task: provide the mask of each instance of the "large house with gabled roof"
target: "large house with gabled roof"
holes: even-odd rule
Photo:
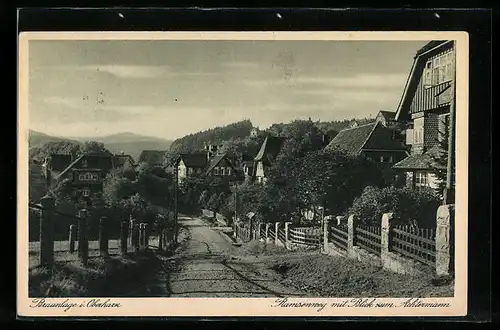
[[[135,164],[129,155],[115,155],[105,152],[89,152],[76,156],[65,154],[52,154],[48,156],[42,166],[47,187],[52,187],[56,185],[60,182],[67,179],[71,182],[75,196],[78,195],[91,198],[97,198],[102,194],[103,184],[106,175],[114,169],[121,168],[129,168],[134,170]]]
[[[348,154],[357,155],[361,155],[378,162],[392,164],[399,161],[408,155],[403,139],[397,130],[384,126],[379,120],[371,123],[362,125],[352,128],[348,128],[340,131],[330,143],[326,147],[327,150],[340,150]]]
[[[455,77],[455,55],[454,42],[450,41],[431,41],[417,51],[407,82],[396,113],[395,120],[406,125],[406,143],[410,150],[410,155],[394,165],[394,168],[405,173],[407,186],[416,189],[426,186],[434,188],[438,188],[439,180],[436,175],[436,170],[444,170],[443,166],[436,163],[435,159],[443,153],[439,145],[442,140],[447,136],[446,132],[448,125],[451,101],[454,96],[453,84]]]

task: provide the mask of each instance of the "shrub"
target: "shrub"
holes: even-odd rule
[[[437,209],[440,203],[438,195],[430,188],[419,190],[413,190],[406,188],[397,188],[392,186],[383,188],[371,187],[365,188],[362,194],[354,201],[352,205],[346,213],[346,215],[353,215],[357,217],[362,224],[379,225],[383,214],[393,212],[395,224],[415,224],[421,227],[435,227],[435,219]]]

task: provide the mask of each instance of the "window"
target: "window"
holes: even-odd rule
[[[79,174],[79,180],[85,180],[84,174]]]
[[[88,163],[86,159],[82,160],[82,167],[86,168],[87,166],[88,168]]]
[[[193,168],[188,168],[187,171],[187,172],[190,176],[193,172]]]
[[[224,176],[225,174],[225,168],[223,167],[221,167],[220,171],[220,175]]]
[[[393,156],[390,156],[389,158],[389,162],[392,163],[393,161]]]
[[[93,173],[92,176],[92,180],[97,181],[98,179],[98,174],[97,173]]]
[[[230,176],[231,174],[231,168],[227,168],[226,172],[227,170],[227,175]]]
[[[83,189],[82,192],[83,196],[88,197],[90,196],[90,190],[88,189]]]
[[[413,139],[413,143],[416,144],[422,144],[424,140],[424,119],[423,117],[414,120]]]
[[[216,167],[214,169],[214,175],[219,175],[219,169],[220,168]]]
[[[418,187],[423,187],[428,186],[428,177],[427,172],[416,172],[415,175],[415,186]]]
[[[424,71],[424,86],[429,87],[451,80],[453,77],[453,55],[452,51],[448,51],[433,58],[427,62]]]
[[[380,156],[380,161],[382,164],[385,160],[385,157],[384,156]]]

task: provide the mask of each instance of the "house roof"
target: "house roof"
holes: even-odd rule
[[[254,161],[262,161],[265,163],[270,164],[278,154],[282,146],[285,139],[281,137],[267,136],[264,141],[258,153],[254,159]]]
[[[163,160],[165,153],[165,151],[161,150],[143,150],[140,155],[138,161],[139,162],[145,162],[149,164],[161,164]]]
[[[350,154],[357,154],[364,149],[384,150],[405,151],[407,147],[400,141],[393,139],[393,134],[394,130],[384,126],[378,122],[371,123],[340,131],[334,139],[327,145],[326,149],[333,149],[338,148]]]
[[[386,118],[388,120],[393,120],[395,118],[396,112],[381,110],[380,109],[379,114],[382,114],[384,118]]]
[[[56,176],[55,177],[56,180],[62,177],[78,163],[82,158],[87,157],[101,157],[104,159],[108,159],[108,161],[104,169],[105,170],[109,170],[113,168],[114,167],[113,160],[113,156],[109,154],[105,153],[96,153],[92,152],[90,153],[86,153],[82,154],[78,157],[72,162],[60,173]]]
[[[438,146],[434,146],[424,153],[422,154],[413,154],[393,165],[393,168],[397,169],[416,170],[427,170],[432,169],[437,167],[443,169],[446,167],[435,164],[432,166],[434,162],[434,157],[438,156],[442,152]]]
[[[220,154],[213,157],[210,160],[207,168],[206,171],[207,175],[210,171],[212,171],[214,167],[218,165],[219,163],[225,159],[230,165],[233,169],[234,171],[234,167],[232,165],[231,161],[226,157],[227,155],[225,152],[224,154]]]
[[[428,52],[438,47],[443,46],[452,41],[431,41],[418,50],[415,55],[411,70],[406,82],[403,93],[398,106],[396,113],[395,120],[398,121],[402,119],[407,115],[406,110],[404,113],[402,109],[407,109],[409,105],[412,100],[420,79],[421,73],[425,64],[427,57]]]
[[[192,154],[182,154],[178,157],[182,160],[186,167],[199,168],[204,168],[207,164],[208,160],[207,159],[207,154],[205,153],[196,153]]]
[[[60,172],[67,168],[72,162],[72,156],[69,154],[51,154],[49,157],[49,161],[51,170],[56,172]]]

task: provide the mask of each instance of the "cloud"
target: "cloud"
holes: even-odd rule
[[[302,85],[309,86],[321,85],[335,87],[368,88],[387,88],[404,86],[406,79],[406,75],[402,74],[359,74],[341,77],[325,76],[316,76],[294,75],[287,79],[251,79],[243,80],[244,84],[251,87],[266,87],[270,85],[280,85],[297,86]]]
[[[160,77],[164,75],[169,71],[167,66],[155,66],[133,65],[92,65],[83,67],[88,70],[93,70],[97,71],[106,72],[115,76],[119,78],[133,78],[140,79],[155,78]]]

